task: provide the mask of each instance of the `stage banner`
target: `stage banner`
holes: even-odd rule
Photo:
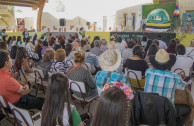
[[[149,32],[167,32],[170,28],[171,24],[172,26],[173,18],[173,14],[176,7],[176,3],[163,3],[165,4],[160,4],[144,5],[142,7],[142,21],[144,17],[147,19],[146,27],[146,31]]]
[[[117,38],[120,37],[127,42],[132,40],[134,37],[138,37],[141,42],[144,35],[145,36],[149,39],[147,40],[150,40],[157,39],[158,35],[161,35],[162,37],[162,39],[165,43],[166,41],[167,46],[169,44],[170,40],[176,38],[176,34],[174,33],[151,33],[135,32],[110,32],[110,36],[114,35],[112,34],[117,34]]]

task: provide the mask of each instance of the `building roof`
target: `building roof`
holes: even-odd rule
[[[40,8],[39,7],[43,2],[45,0],[0,0],[0,5],[5,5],[16,6],[31,7],[34,9]]]

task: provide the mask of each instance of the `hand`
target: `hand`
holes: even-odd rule
[[[18,75],[17,71],[16,73],[11,73],[11,77],[15,78],[15,77],[19,76]]]
[[[28,94],[30,90],[29,89],[28,85],[24,85],[23,88],[24,90],[23,95],[24,95]]]

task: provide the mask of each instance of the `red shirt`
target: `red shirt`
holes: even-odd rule
[[[1,94],[7,103],[9,103],[7,102],[13,103],[17,102],[22,96],[21,94],[17,93],[17,92],[20,88],[21,85],[12,77],[9,75],[12,73],[0,70],[0,96]]]

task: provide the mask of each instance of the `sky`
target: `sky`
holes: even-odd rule
[[[56,9],[58,6],[56,0],[48,0],[48,3],[45,4],[44,11],[42,12],[49,12],[53,15],[55,15],[58,19],[60,18],[64,18],[71,19],[77,16],[79,16],[91,22],[99,22],[99,24],[102,24],[102,17],[104,16],[108,16],[108,17],[116,15],[115,14],[115,13],[117,10],[132,6],[140,4],[149,3],[150,3],[154,0],[60,0],[63,4],[65,8],[63,13],[58,13],[57,14]],[[15,7],[15,10],[21,10],[23,11],[19,13],[15,12],[16,18],[30,17],[34,17],[34,24],[35,24],[37,17],[37,10],[33,12],[31,8],[21,7]]]

